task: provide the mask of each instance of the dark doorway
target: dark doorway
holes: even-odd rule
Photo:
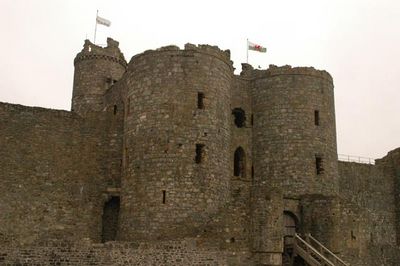
[[[284,234],[284,245],[292,245],[295,234],[297,231],[297,218],[292,212],[286,211],[285,211],[283,215],[283,220],[284,226],[283,230],[284,230],[283,236]]]
[[[287,211],[284,211],[283,216],[283,235],[284,247],[284,251],[282,255],[282,260],[283,266],[305,265],[306,264],[302,264],[303,260],[297,256],[293,258],[294,239],[295,235],[298,231],[298,220],[296,216],[296,215],[291,212]]]
[[[120,205],[120,197],[116,196],[112,196],[111,199],[104,204],[102,220],[102,234],[101,238],[103,243],[108,241],[112,241],[116,240],[117,231],[118,225],[118,220]]]

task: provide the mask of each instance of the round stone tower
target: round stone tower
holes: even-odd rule
[[[72,105],[71,110],[82,115],[91,111],[100,111],[104,108],[103,103],[103,97],[106,90],[113,84],[121,78],[126,69],[127,65],[123,55],[118,47],[119,43],[108,37],[107,42],[107,47],[103,48],[99,46],[92,44],[89,40],[85,40],[84,49],[79,53],[78,53],[74,61],[75,70],[74,75]]]
[[[255,71],[254,89],[252,93],[253,99],[254,124],[253,131],[253,146],[255,179],[272,186],[281,187],[286,197],[298,197],[309,194],[316,194],[328,196],[337,193],[338,175],[333,83],[330,73],[309,67],[301,67],[293,68],[289,66],[278,67],[271,65],[269,69],[264,71]]]
[[[163,47],[154,51],[147,51],[132,58],[126,74],[127,92],[126,105],[124,162],[125,172],[123,177],[121,190],[120,229],[118,238],[121,240],[169,238],[176,238],[197,235],[202,226],[210,222],[213,215],[222,208],[228,197],[231,166],[229,150],[230,138],[230,91],[233,74],[233,69],[229,51],[222,51],[215,47],[204,45],[195,46],[188,43],[183,51],[174,46]]]

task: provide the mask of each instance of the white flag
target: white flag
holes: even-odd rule
[[[96,19],[96,23],[109,27],[111,25],[111,21],[108,20],[104,18],[97,16]]]

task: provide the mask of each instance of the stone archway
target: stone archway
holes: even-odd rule
[[[299,262],[293,261],[292,254],[293,256],[293,251],[294,237],[297,232],[298,232],[299,226],[299,221],[295,214],[289,211],[284,211],[283,216],[283,244],[282,265],[284,266],[303,265]]]
[[[283,216],[283,230],[284,242],[284,246],[288,246],[293,245],[294,236],[295,234],[298,230],[298,220],[296,216],[291,212],[287,211],[284,211]]]

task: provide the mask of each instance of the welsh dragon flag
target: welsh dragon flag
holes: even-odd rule
[[[258,51],[259,52],[266,53],[267,49],[266,48],[262,46],[248,41],[248,50]]]

